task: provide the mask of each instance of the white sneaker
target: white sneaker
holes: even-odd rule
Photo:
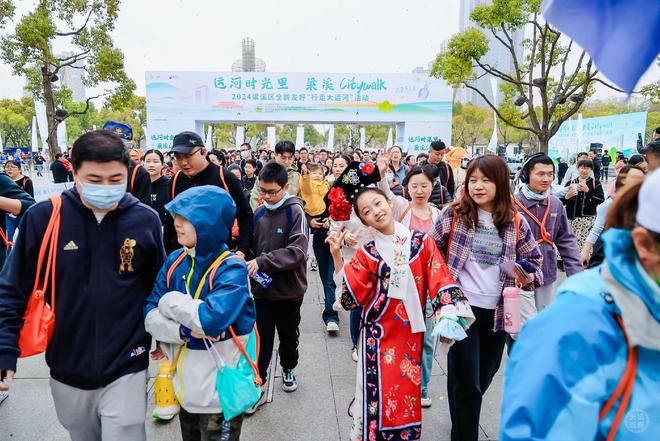
[[[265,403],[266,403],[267,399],[267,395],[266,395],[265,391],[262,390],[261,395],[258,401],[252,407],[245,411],[245,414],[250,415],[254,414],[259,407]]]
[[[354,362],[358,362],[358,357],[357,348],[355,347],[353,347],[352,352],[352,358]]]
[[[329,333],[335,333],[339,331],[339,327],[337,323],[332,321],[331,321],[326,324],[326,331]]]
[[[432,406],[432,399],[429,397],[422,397],[420,401],[421,407],[426,408],[428,408]]]

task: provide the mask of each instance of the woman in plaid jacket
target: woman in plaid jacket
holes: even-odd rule
[[[452,424],[451,439],[477,441],[479,432],[479,420],[482,398],[499,368],[506,337],[503,320],[503,288],[509,286],[524,286],[531,291],[542,284],[542,257],[527,221],[514,210],[509,183],[509,169],[502,159],[494,155],[487,155],[476,158],[469,164],[464,185],[464,196],[443,211],[430,233],[447,263],[451,274],[463,289],[477,321],[467,330],[468,337],[452,346],[448,355],[448,394]],[[520,263],[529,273],[516,273],[515,279],[502,269],[502,264],[507,261]]]

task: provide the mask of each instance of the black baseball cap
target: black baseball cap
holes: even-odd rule
[[[204,143],[201,137],[197,133],[190,131],[185,131],[178,134],[174,137],[173,144],[171,152],[178,153],[187,154],[192,152],[194,148],[199,147],[204,147]]]

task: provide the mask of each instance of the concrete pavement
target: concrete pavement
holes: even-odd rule
[[[281,391],[281,372],[278,365],[274,373],[272,402],[262,406],[253,416],[245,418],[241,440],[249,441],[266,440],[275,441],[346,441],[352,424],[347,409],[354,393],[356,365],[351,358],[351,345],[348,327],[348,314],[342,312],[340,330],[337,336],[329,336],[325,331],[321,318],[323,295],[318,272],[309,272],[309,288],[303,304],[300,343],[300,363],[295,372],[300,386],[294,394]],[[48,383],[48,369],[41,355],[20,360],[17,374],[9,398],[0,405],[0,441],[30,441],[37,440],[60,441],[69,440],[67,433],[57,420]],[[430,388],[434,406],[423,410],[423,440],[450,440],[450,422],[446,391],[446,363],[435,363]],[[484,398],[481,420],[481,440],[497,439],[502,385],[502,367]],[[181,440],[177,419],[165,424],[154,422],[149,416],[146,423],[148,441]],[[152,363],[148,387],[149,401],[148,416],[153,406],[153,379],[156,365]]]

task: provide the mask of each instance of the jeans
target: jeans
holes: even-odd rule
[[[362,307],[358,307],[350,311],[350,332],[352,341],[354,346],[356,346],[359,338],[361,319],[362,311]]]
[[[428,397],[428,386],[432,374],[433,360],[437,338],[431,335],[432,332],[435,325],[435,321],[430,301],[427,301],[426,308],[426,317],[425,321],[426,327],[426,331],[424,335],[422,353],[421,376],[421,391],[422,397]]]
[[[467,331],[467,339],[453,343],[448,355],[448,373],[447,384],[450,413],[452,425],[451,434],[451,441],[477,441],[479,433],[479,421],[482,399],[500,365],[507,334],[503,331],[493,332],[495,311],[472,306],[472,310],[476,320]]]
[[[43,176],[43,164],[37,164],[37,176]]]
[[[329,322],[339,323],[339,317],[338,312],[333,309],[333,305],[336,299],[335,294],[336,287],[333,276],[334,274],[334,263],[328,245],[324,242],[327,237],[328,230],[323,228],[312,230],[313,234],[312,245],[317,262],[319,274],[324,290],[324,309],[322,314],[322,318],[325,324]]]
[[[295,368],[298,363],[299,326],[301,318],[300,311],[302,304],[302,300],[285,301],[279,300],[255,299],[257,314],[257,327],[260,334],[260,347],[258,365],[261,378],[265,381],[273,350],[275,330],[277,330],[280,343],[278,351],[282,368],[288,370]]]

